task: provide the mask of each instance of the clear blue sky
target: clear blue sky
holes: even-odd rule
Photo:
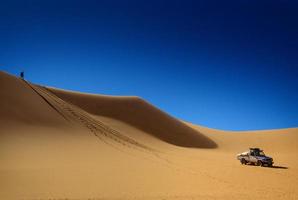
[[[78,0],[66,1],[38,1],[11,1],[0,1],[0,69],[15,74],[24,69],[27,80],[35,83],[84,92],[115,95],[135,95],[140,96],[172,115],[184,120],[214,128],[230,130],[242,130],[298,127],[298,1],[256,1],[252,0],[234,1],[215,1],[211,0],[199,1],[150,0],[146,1],[115,0],[99,1]]]

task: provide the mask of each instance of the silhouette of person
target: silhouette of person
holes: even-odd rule
[[[23,70],[20,74],[20,76],[23,80],[24,78],[24,72]]]

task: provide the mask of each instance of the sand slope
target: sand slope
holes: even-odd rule
[[[107,96],[91,95],[54,89],[49,89],[59,97],[77,106],[94,115],[104,116],[122,121],[135,127],[147,133],[164,141],[175,145],[187,147],[210,148],[216,148],[217,144],[196,130],[186,125],[180,121],[170,116],[138,97],[117,97]]]
[[[0,71],[0,103],[1,107],[0,112],[0,123],[1,127],[6,126],[7,123],[10,123],[20,125],[42,125],[55,126],[63,124],[63,120],[57,112],[49,106],[46,102],[41,100],[39,95],[35,91],[30,88],[30,86],[21,80],[6,74]]]
[[[183,122],[170,116],[138,97],[119,97],[85,94],[43,87],[26,82],[8,74],[0,72],[0,199],[138,199],[274,199],[298,199],[298,128],[276,130],[241,132],[230,132],[211,129]],[[275,159],[276,168],[265,168],[254,166],[242,166],[235,158],[235,154],[244,151],[251,146],[257,146],[263,148]]]

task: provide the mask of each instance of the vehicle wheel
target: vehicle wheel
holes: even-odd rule
[[[247,162],[246,161],[243,157],[240,161],[242,165],[243,163],[245,166]]]
[[[263,163],[262,162],[258,160],[257,162],[257,166],[263,166]]]

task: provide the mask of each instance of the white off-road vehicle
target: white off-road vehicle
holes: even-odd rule
[[[266,156],[262,150],[258,148],[249,148],[249,151],[244,152],[237,155],[237,159],[240,160],[241,164],[252,164],[260,166],[267,166],[271,167],[273,164],[273,159],[270,157]]]

